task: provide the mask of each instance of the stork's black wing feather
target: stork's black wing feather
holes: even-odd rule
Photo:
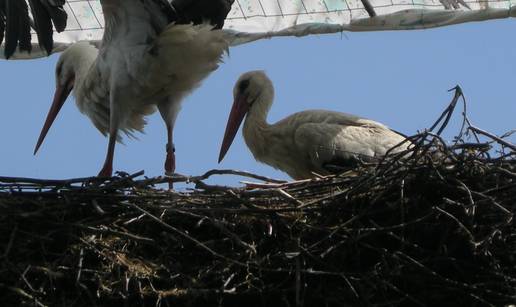
[[[221,29],[234,1],[235,0],[173,0],[172,5],[176,10],[178,17],[177,23],[183,24],[184,23],[190,23],[199,24],[206,20],[207,20],[218,29]]]
[[[170,20],[180,24],[189,23],[199,24],[207,20],[218,29],[222,28],[227,15],[231,9],[234,0],[172,0],[172,7],[167,0],[153,0],[159,4]],[[30,38],[30,19],[28,13],[28,7],[25,1],[21,0],[0,0],[0,30],[5,30],[5,57],[8,58],[16,51],[16,48],[19,44],[21,50],[30,51],[31,47]],[[40,46],[50,53],[53,47],[51,20],[59,33],[66,28],[67,15],[63,7],[65,0],[29,0],[34,18],[34,22]]]
[[[0,45],[3,42],[5,30],[5,21],[3,17],[4,16],[0,16]]]
[[[4,55],[7,58],[11,57],[19,46],[20,50],[30,52],[32,48],[31,39],[31,20],[29,16],[29,8],[25,0],[0,0],[0,44],[5,37]],[[37,33],[40,46],[50,54],[53,47],[53,32],[52,21],[58,33],[66,28],[67,15],[63,7],[65,0],[29,0],[31,11],[34,18],[34,27]]]
[[[5,0],[0,0],[0,44],[3,42],[4,38],[5,29],[6,25],[6,14],[5,10],[6,6]]]
[[[52,25],[51,18],[48,12],[45,7],[40,0],[29,0],[29,2],[34,20],[34,24],[37,34],[40,47],[46,51],[48,55],[51,53],[53,46],[53,30]]]
[[[67,14],[63,7],[67,1],[64,0],[35,0],[40,1],[42,5],[46,8],[48,14],[49,14],[52,21],[57,32],[61,32],[65,30],[67,22]]]
[[[5,42],[4,57],[9,58],[15,52],[18,44],[19,34],[20,30],[18,18],[20,14],[17,3],[20,0],[6,0],[5,3],[6,28],[5,31]]]
[[[176,22],[178,19],[177,13],[168,0],[153,0],[148,3],[150,6],[158,9],[160,13],[160,17],[163,13],[166,19],[168,25],[168,23]],[[163,30],[163,20],[160,18],[152,18],[151,23],[157,34]]]
[[[20,51],[26,51],[30,53],[32,49],[31,38],[31,25],[29,14],[28,4],[24,1],[16,1],[18,6],[19,16],[18,15],[19,31],[19,38],[18,43]]]
[[[165,0],[154,0],[158,5],[161,11],[165,13],[169,22],[173,22],[177,20],[178,18],[177,13],[175,9],[170,2],[171,1]]]

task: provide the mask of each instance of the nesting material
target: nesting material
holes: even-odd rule
[[[464,115],[465,125],[453,145],[443,143],[439,135],[447,124],[460,95],[459,88],[454,101],[432,129],[411,137],[414,147],[408,152],[390,156],[376,164],[362,165],[354,171],[317,179],[285,183],[246,173],[240,173],[255,179],[241,188],[208,185],[204,180],[212,175],[238,173],[233,171],[211,171],[199,177],[142,178],[141,174],[122,174],[107,181],[88,178],[69,180],[42,180],[0,177],[0,295],[5,305],[64,306],[136,305],[141,306],[362,306],[501,306],[516,303],[516,229],[513,216],[516,206],[516,150],[512,144],[472,125]],[[181,193],[157,189],[155,184],[171,181],[192,181],[197,189]]]

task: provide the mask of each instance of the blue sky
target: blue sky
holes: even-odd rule
[[[232,48],[223,65],[205,81],[203,85],[185,100],[175,128],[177,173],[199,175],[212,168],[228,168],[245,170],[278,178],[289,178],[282,173],[255,161],[245,145],[240,132],[223,162],[218,166],[217,158],[232,100],[232,88],[239,75],[249,70],[264,69],[275,84],[276,98],[269,117],[269,122],[274,122],[292,113],[307,109],[326,109],[347,112],[379,121],[406,134],[411,134],[430,126],[453,96],[447,90],[460,83],[468,100],[468,112],[475,125],[497,134],[516,128],[516,53],[516,20],[498,20],[426,30],[350,33],[264,40]],[[77,109],[72,99],[67,102],[57,118],[37,156],[32,155],[33,149],[53,96],[54,84],[54,69],[58,54],[49,58],[26,61],[0,61],[0,81],[2,92],[0,127],[2,134],[0,149],[0,176],[16,176],[46,178],[69,178],[95,175],[101,168],[105,155],[107,141]],[[162,175],[166,141],[164,124],[158,114],[149,117],[145,135],[138,135],[139,140],[126,140],[124,145],[117,145],[114,169],[130,172],[145,170],[147,176]],[[218,178],[213,181],[220,184],[236,184],[239,178]],[[449,140],[457,132],[456,125],[448,129],[446,136]]]

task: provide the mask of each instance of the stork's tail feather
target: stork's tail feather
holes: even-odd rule
[[[128,120],[126,127],[129,127],[123,130],[127,137],[133,139],[137,139],[134,133],[137,132],[144,133],[144,127],[146,126],[147,122],[145,119],[146,116],[150,115],[156,111],[156,107],[153,105],[145,105],[136,110],[131,116]]]

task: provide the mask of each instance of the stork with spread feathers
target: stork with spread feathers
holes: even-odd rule
[[[310,110],[296,113],[287,117],[272,125],[267,123],[267,116],[274,97],[274,90],[272,82],[263,71],[252,71],[244,74],[237,81],[233,91],[234,101],[227,124],[219,156],[219,164],[225,156],[244,118],[243,135],[246,143],[256,160],[262,162],[285,172],[294,179],[304,179],[314,177],[314,173],[324,175],[346,168],[350,168],[363,160],[370,161],[384,155],[392,148],[392,152],[399,152],[408,148],[409,144],[405,137],[380,123],[344,113],[322,110]]]
[[[165,0],[101,0],[105,21],[105,32],[99,49],[87,42],[78,42],[64,51],[58,62],[56,70],[56,90],[53,102],[43,127],[35,149],[35,154],[41,145],[49,129],[69,94],[73,91],[79,110],[88,116],[98,130],[105,135],[109,134],[107,155],[99,176],[111,176],[113,159],[116,140],[120,141],[119,130],[130,136],[136,131],[142,131],[145,124],[144,117],[158,109],[166,124],[168,138],[165,165],[166,174],[174,173],[175,167],[175,158],[173,144],[173,128],[183,97],[199,86],[201,81],[217,68],[222,56],[228,45],[220,29],[224,20],[230,9],[233,0],[196,0],[198,2],[210,2],[209,10],[197,10],[195,5],[185,5],[195,0],[177,0],[184,12],[197,12],[197,15],[184,14],[179,18],[176,10]],[[197,19],[207,21],[197,25],[190,24],[187,16],[193,16]],[[176,24],[178,20],[187,24]]]
[[[0,0],[0,44],[5,38],[4,49],[4,58],[9,59],[17,50],[30,53],[32,51],[31,36],[31,29],[35,31],[38,38],[39,46],[50,55],[53,49],[53,37],[54,27],[57,32],[61,32],[65,30],[67,23],[67,13],[64,7],[66,0]],[[173,14],[173,21],[177,24],[187,24],[192,22],[196,24],[200,24],[205,20],[210,20],[212,24],[221,26],[224,22],[226,16],[233,1],[207,0],[172,0],[173,11],[169,10],[168,14]],[[163,7],[169,6],[166,2]],[[29,13],[29,6],[32,17],[32,19]],[[169,0],[162,0],[158,2],[164,2]]]

